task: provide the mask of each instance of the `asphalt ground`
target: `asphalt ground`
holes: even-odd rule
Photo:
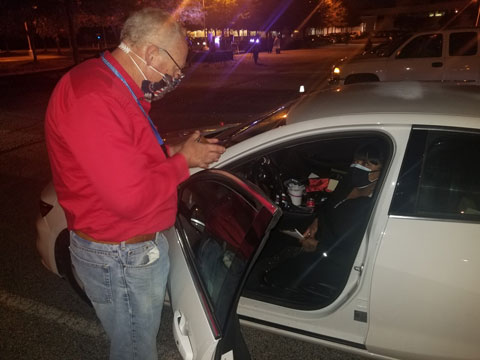
[[[302,84],[307,92],[317,90],[326,86],[332,63],[346,54],[361,50],[361,46],[355,45],[348,46],[339,45],[321,49],[284,51],[280,54],[260,53],[258,66],[255,64],[251,54],[243,54],[235,55],[234,60],[221,63],[203,64],[194,64],[186,72],[186,76],[179,88],[166,96],[165,100],[154,104],[151,113],[152,118],[161,131],[191,128],[198,124],[214,126],[223,123],[243,122],[254,119],[260,115],[300,96],[299,89]]]

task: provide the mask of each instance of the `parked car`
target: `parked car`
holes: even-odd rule
[[[397,44],[393,39],[386,51],[376,52],[374,54],[368,53],[349,59],[344,59],[334,66],[330,79],[331,84],[349,84],[361,82],[410,80],[446,82],[473,84],[480,85],[479,29],[456,29],[454,30],[444,30],[425,32],[412,35],[401,44]]]
[[[400,30],[385,30],[383,31],[373,31],[375,32],[369,34],[365,34],[366,36],[370,38],[371,42],[374,44],[378,44],[390,41],[396,39],[400,37],[404,37],[407,33],[406,31]]]
[[[168,291],[174,315],[173,332],[183,359],[248,358],[248,350],[240,332],[239,323],[377,359],[479,359],[480,291],[477,277],[480,272],[480,170],[476,162],[480,155],[480,88],[403,82],[397,83],[384,82],[339,87],[313,93],[282,107],[262,118],[215,134],[229,148],[212,170],[194,169],[190,178],[179,187],[178,217],[175,227],[166,231],[171,262]],[[354,243],[340,252],[327,250],[299,271],[288,275],[298,278],[298,285],[279,287],[266,281],[266,272],[277,252],[285,250],[286,230],[303,230],[332,194],[335,184],[344,181],[355,151],[361,144],[377,143],[385,155],[383,168]],[[57,202],[53,187],[49,185],[42,194],[37,244],[44,263],[51,271],[75,280],[68,253],[68,233],[63,213]],[[292,182],[305,185],[309,191],[298,206],[289,201],[287,185]],[[314,280],[306,285],[301,278],[313,269]],[[345,228],[353,227],[353,218],[345,221]]]

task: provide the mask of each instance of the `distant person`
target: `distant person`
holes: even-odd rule
[[[209,44],[209,50],[211,53],[215,53],[216,52],[216,48],[215,37],[212,37],[212,38]]]
[[[273,44],[273,49],[274,49],[276,54],[280,54],[281,48],[281,41],[279,36],[277,36],[274,41]]]
[[[177,186],[188,178],[190,167],[207,167],[226,150],[211,140],[201,143],[198,130],[177,146],[166,146],[148,114],[153,101],[159,100],[167,93],[175,89],[182,78],[188,50],[184,29],[168,14],[159,9],[147,8],[132,14],[126,21],[122,29],[118,48],[82,63],[65,74],[56,86],[50,99],[45,120],[46,143],[58,200],[64,210],[70,235],[70,251],[73,265],[110,341],[110,360],[156,360],[158,356],[156,344],[169,269],[168,244],[163,232],[174,225],[177,209]]]
[[[194,52],[193,47],[194,41],[189,35],[187,38],[188,49],[187,60],[187,66],[190,67],[191,67],[192,63],[193,55],[194,57]]]
[[[269,32],[267,35],[266,43],[267,49],[267,53],[272,53],[273,46],[273,42],[274,40],[271,34]]]
[[[369,34],[367,41],[365,45],[364,51],[365,53],[369,53],[372,50],[373,46],[371,37]]]
[[[255,38],[254,41],[254,43],[252,47],[252,53],[255,65],[256,64],[258,64],[259,55],[260,47],[260,42],[259,38]]]

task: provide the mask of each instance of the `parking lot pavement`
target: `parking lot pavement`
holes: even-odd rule
[[[195,127],[199,124],[210,125],[225,123],[245,122],[300,96],[299,89],[302,84],[308,93],[325,87],[333,63],[345,56],[362,50],[360,45],[333,45],[317,49],[283,51],[279,54],[260,53],[258,66],[254,62],[251,54],[236,54],[234,60],[222,63],[204,64],[194,64],[186,72],[186,76],[176,91],[166,95],[165,100],[152,104],[151,117],[161,131],[170,131]]]
[[[38,72],[65,69],[75,65],[69,49],[61,49],[60,55],[57,50],[49,49],[37,49],[37,61],[33,62],[33,55],[27,50],[0,51],[0,77]],[[81,59],[86,59],[95,55],[100,50],[96,49],[81,49]]]
[[[44,71],[57,70],[66,68],[73,65],[72,59],[68,56],[59,56],[55,54],[42,54],[38,55],[38,61],[34,64],[32,56],[29,55],[22,52],[11,56],[0,56],[0,76],[9,76]]]

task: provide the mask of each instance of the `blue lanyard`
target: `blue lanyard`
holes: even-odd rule
[[[150,117],[146,112],[140,102],[131,88],[123,77],[118,71],[104,56],[102,53],[101,58],[106,65],[124,84],[128,89],[138,105],[144,115],[148,120],[154,134],[156,138],[162,149],[167,157],[169,157],[164,142]]]

